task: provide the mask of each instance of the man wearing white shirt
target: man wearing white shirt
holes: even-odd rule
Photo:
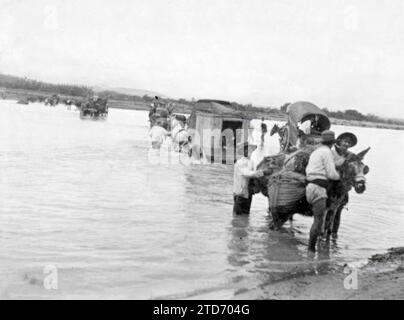
[[[254,165],[250,158],[250,154],[256,147],[256,145],[251,145],[246,142],[240,143],[237,147],[237,155],[243,155],[236,162],[234,166],[234,176],[233,193],[234,199],[233,214],[249,214],[252,200],[252,195],[249,190],[249,183],[251,178],[258,178],[263,176],[267,171],[262,170],[255,170]]]
[[[151,140],[153,150],[154,149],[160,149],[161,146],[165,140],[169,133],[168,134],[167,130],[162,127],[162,123],[160,121],[156,121],[158,122],[150,129],[149,136]]]
[[[335,142],[335,135],[333,131],[327,130],[321,133],[321,144],[310,156],[308,164],[306,168],[306,178],[308,183],[306,187],[306,198],[312,209],[314,220],[310,231],[309,250],[314,253],[318,236],[321,234],[326,212],[327,188],[329,180],[339,180],[341,175],[336,171],[334,159],[331,150],[331,148]]]

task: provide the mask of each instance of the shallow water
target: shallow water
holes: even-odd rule
[[[287,226],[284,232],[269,232],[265,198],[260,195],[254,197],[251,216],[247,218],[232,218],[232,167],[219,165],[152,164],[148,157],[148,131],[147,112],[111,109],[107,121],[82,121],[77,112],[63,106],[47,107],[40,104],[18,105],[13,101],[0,101],[0,298],[194,298],[232,298],[237,293],[295,274],[313,271],[312,262],[306,258],[307,242],[311,219],[295,216],[293,232]],[[370,167],[366,192],[361,195],[351,193],[348,209],[343,215],[339,239],[317,259],[325,261],[325,270],[330,264],[360,261],[377,252],[381,252],[390,247],[403,245],[404,209],[403,154],[404,131],[334,126],[335,132],[352,131],[358,135],[359,145],[354,151],[373,147],[364,160]],[[46,290],[43,285],[45,266],[57,267],[58,290]]]

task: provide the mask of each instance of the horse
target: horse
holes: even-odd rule
[[[296,150],[298,148],[290,148],[289,142],[288,139],[288,128],[287,124],[286,124],[281,127],[280,127],[276,124],[275,123],[270,132],[270,136],[277,134],[279,135],[279,143],[281,147],[281,150],[287,150],[290,152],[292,152]]]
[[[272,136],[277,133],[279,134],[280,132],[280,127],[276,124],[275,123],[270,132],[270,136]]]

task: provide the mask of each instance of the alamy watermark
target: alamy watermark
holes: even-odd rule
[[[346,290],[357,290],[358,288],[358,269],[355,267],[351,267],[347,265],[346,265],[343,270],[344,274],[349,274],[344,278],[343,285]]]
[[[56,266],[54,265],[46,265],[43,270],[43,272],[45,276],[43,282],[43,287],[47,290],[57,290],[58,288],[58,270]]]

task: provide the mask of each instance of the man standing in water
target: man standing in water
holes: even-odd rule
[[[354,147],[357,143],[357,138],[354,134],[349,132],[346,132],[339,135],[333,148],[332,147],[332,152],[336,166],[339,166],[343,164],[349,154],[349,153],[348,149]]]
[[[323,226],[326,212],[327,188],[329,180],[339,180],[340,176],[335,167],[335,164],[331,150],[332,147],[335,142],[335,135],[333,131],[327,130],[321,133],[321,144],[310,156],[306,171],[307,184],[306,189],[306,198],[311,207],[313,213],[314,219],[310,232],[309,245],[309,251],[314,253],[318,236],[322,233]]]
[[[160,149],[161,146],[169,134],[165,128],[163,127],[164,125],[163,121],[159,120],[157,120],[156,124],[150,129],[149,136],[152,144],[152,148],[155,149]]]
[[[357,144],[357,138],[354,134],[349,132],[346,132],[339,135],[336,142],[335,146],[332,148],[332,152],[334,160],[336,166],[341,166],[346,160],[349,154],[350,153],[348,149],[351,148]],[[347,192],[343,201],[337,210],[334,218],[333,227],[331,231],[333,239],[338,237],[337,236],[340,224],[341,213],[345,205],[348,203],[349,199],[348,192]]]
[[[263,170],[255,170],[254,165],[250,158],[251,154],[257,147],[256,145],[252,145],[247,142],[243,142],[237,145],[237,155],[243,155],[236,162],[234,166],[234,180],[233,191],[234,199],[233,214],[249,214],[252,200],[252,195],[249,190],[249,184],[250,178],[258,178],[263,176],[266,172]]]

